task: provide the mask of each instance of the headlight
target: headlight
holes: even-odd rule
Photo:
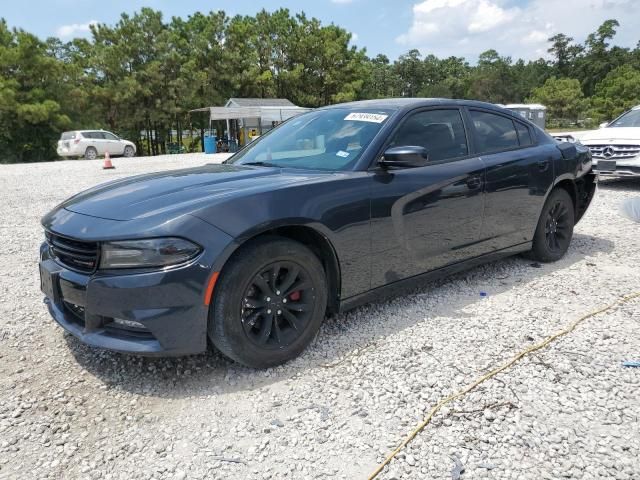
[[[179,238],[156,238],[154,239],[107,242],[102,244],[100,268],[107,269],[129,268],[162,267],[182,263],[196,256],[202,250],[199,246],[189,241]]]

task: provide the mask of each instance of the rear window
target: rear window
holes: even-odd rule
[[[93,139],[103,139],[104,137],[105,136],[101,133],[103,132],[99,132],[93,131],[95,132],[84,132],[83,136],[86,138]]]
[[[533,142],[529,128],[525,125],[515,120],[516,129],[518,134],[519,141],[521,146],[529,146],[533,144]]]
[[[510,149],[519,147],[518,136],[512,120],[503,116],[486,112],[471,110],[470,114],[477,133],[480,153],[490,152]]]
[[[77,132],[63,132],[61,136],[61,140],[71,140],[76,138]]]

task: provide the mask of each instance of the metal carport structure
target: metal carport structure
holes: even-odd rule
[[[252,119],[257,121],[256,127],[259,134],[263,134],[263,126],[265,122],[275,122],[279,123],[293,117],[311,110],[310,108],[300,107],[292,104],[285,106],[217,106],[205,107],[189,111],[191,112],[209,112],[209,129],[212,130],[212,123],[215,121],[225,121],[229,136],[231,139],[231,126],[230,121],[241,120],[243,124],[243,130],[247,129],[247,120]],[[245,140],[248,136],[246,130],[243,136]]]

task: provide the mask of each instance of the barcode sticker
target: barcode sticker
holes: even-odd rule
[[[360,121],[376,123],[381,123],[389,116],[384,114],[380,114],[357,112],[352,112],[345,117],[344,120]]]

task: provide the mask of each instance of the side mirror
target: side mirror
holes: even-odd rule
[[[577,154],[577,148],[575,143],[569,142],[562,142],[557,145],[557,148],[561,151],[563,158],[568,160],[576,158]]]
[[[609,125],[608,122],[604,122],[600,124],[599,127],[600,128],[605,128]]]
[[[384,152],[383,157],[379,160],[379,164],[384,168],[388,168],[392,167],[399,168],[414,168],[424,166],[428,164],[428,152],[426,148],[419,146],[400,146],[396,147],[391,147]]]

